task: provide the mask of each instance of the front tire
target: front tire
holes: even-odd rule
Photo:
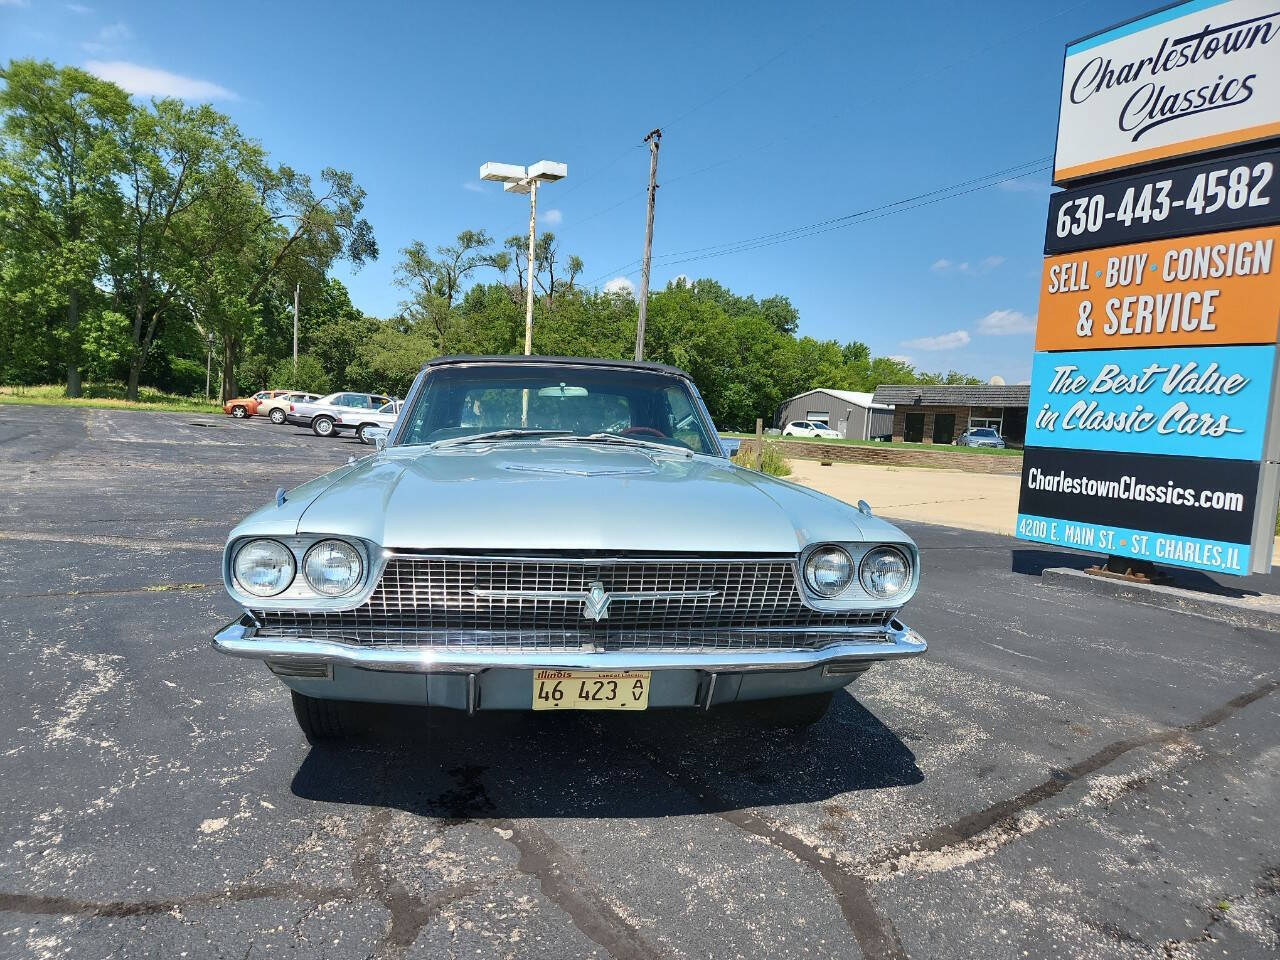
[[[333,419],[323,416],[317,416],[312,420],[311,428],[314,434],[321,437],[328,437],[333,435],[334,431],[334,423]]]
[[[316,744],[337,741],[349,737],[354,731],[352,704],[345,701],[314,698],[291,690],[292,704],[297,722],[309,743]]]
[[[270,413],[270,419],[273,424],[279,425],[285,423],[286,416],[283,410],[275,407]]]
[[[366,435],[366,431],[375,425],[369,424],[363,424],[358,428],[357,433],[358,438],[362,443],[368,445],[373,443],[372,439]]]
[[[246,407],[242,405],[236,405],[232,407],[231,414],[233,418],[240,419],[246,418],[248,414]]]

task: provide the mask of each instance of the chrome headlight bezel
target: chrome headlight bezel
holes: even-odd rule
[[[919,584],[921,567],[918,551],[913,542],[904,537],[900,540],[861,539],[853,540],[815,540],[801,549],[793,566],[797,588],[802,594],[806,605],[812,609],[834,613],[881,610],[896,610],[906,605],[915,594]],[[831,597],[823,596],[814,589],[805,573],[806,564],[814,552],[833,546],[845,550],[855,565],[854,577],[842,592]],[[862,583],[861,574],[864,558],[875,551],[886,547],[897,551],[906,561],[909,571],[906,586],[902,591],[889,597],[883,597],[869,592]]]
[[[911,559],[906,552],[896,545],[890,544],[882,544],[866,552],[860,560],[858,566],[858,582],[867,595],[877,600],[894,601],[910,592],[915,575]],[[901,561],[903,568],[902,586],[897,590],[890,593],[881,592],[874,587],[869,579],[871,566],[880,555],[893,557]]]
[[[840,597],[858,577],[858,565],[846,548],[838,544],[821,544],[810,550],[805,558],[802,566],[803,576],[808,589],[822,599],[831,600]],[[838,563],[843,563],[847,572],[842,582],[835,586],[820,586],[817,568],[827,557]]]
[[[267,599],[277,596],[287,590],[296,579],[298,566],[296,557],[287,545],[274,538],[259,537],[245,540],[238,545],[231,559],[231,574],[237,587],[246,594],[256,599]],[[277,558],[282,561],[278,566],[287,573],[280,579],[278,586],[265,590],[257,589],[246,580],[241,567],[241,560],[249,549],[255,547],[274,548],[278,550]]]
[[[267,531],[257,535],[255,531],[232,537],[223,553],[223,582],[230,596],[245,610],[293,610],[332,611],[354,609],[367,600],[381,577],[389,555],[380,545],[364,539],[340,534],[277,534]],[[293,556],[295,573],[288,587],[278,593],[268,596],[259,596],[249,592],[235,576],[235,559],[247,543],[260,539],[274,540],[285,546]],[[307,555],[317,544],[330,540],[338,540],[353,549],[359,557],[360,575],[355,585],[344,594],[333,596],[318,592],[308,581],[303,566]]]
[[[307,584],[319,598],[338,599],[349,595],[358,589],[364,581],[364,561],[360,550],[346,540],[334,537],[329,537],[317,541],[306,550],[302,560],[302,568],[303,577]],[[313,561],[317,556],[317,552],[324,548],[332,549],[336,547],[349,552],[350,558],[354,566],[354,575],[346,585],[336,590],[330,590],[317,583],[312,571]]]

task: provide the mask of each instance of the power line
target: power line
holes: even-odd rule
[[[716,100],[740,86],[826,27],[824,22],[803,35],[748,71],[737,80],[696,104],[673,119],[658,126],[665,131]]]
[[[863,224],[976,192],[1016,179],[1031,171],[1023,172],[961,191],[921,201],[902,208],[885,211],[873,216],[833,225],[806,233],[763,242],[756,243],[685,258],[665,261],[662,266],[671,266],[750,251],[823,234],[833,231]],[[1047,163],[1036,170],[1047,170],[1051,167]],[[625,274],[635,273],[634,269]]]
[[[659,257],[663,266],[720,256],[814,235],[859,221],[881,218],[873,214],[890,215],[942,200],[960,196],[1027,175],[1045,166],[1053,158],[1044,156],[952,184],[831,218],[761,235],[668,253]],[[595,286],[600,280],[612,278],[627,268],[639,263],[638,259],[630,260],[588,282],[585,286]],[[626,276],[636,272],[634,268],[620,275]],[[688,255],[686,259],[672,260]]]
[[[820,31],[826,25],[823,24],[803,35],[745,73],[737,80],[686,110],[667,123],[657,125],[657,129],[664,130],[681,122],[685,119],[744,83]],[[647,140],[631,145],[585,177],[578,178],[572,186],[562,192],[561,197],[568,196],[579,188],[614,166],[637,148],[647,148]],[[613,209],[625,200],[607,209]],[[595,218],[599,213],[593,215],[587,219]]]
[[[913,76],[908,82],[898,87],[899,91],[916,86],[925,81],[941,75],[991,50],[1004,45],[1038,29],[1048,23],[1087,6],[1097,0],[1081,0],[1076,4],[1064,8],[993,40],[982,46],[970,49],[965,55],[933,69]],[[780,143],[796,139],[797,135],[780,133],[762,144],[751,144],[743,149],[696,169],[667,179],[663,186],[668,186],[680,180],[700,175],[749,154],[756,156]],[[737,81],[662,126],[664,130],[728,92],[781,57],[800,43],[819,31],[820,26],[754,68]],[[622,206],[645,191],[640,190],[582,219],[573,221],[575,226],[595,219]],[[828,124],[845,116],[853,108],[852,103],[808,125],[807,130],[822,124]]]

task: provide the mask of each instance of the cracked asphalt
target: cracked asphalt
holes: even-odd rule
[[[735,715],[658,712],[628,717],[494,714],[471,719],[386,709],[371,736],[343,749],[310,749],[295,726],[285,689],[259,665],[216,656],[208,638],[237,612],[217,582],[224,534],[252,506],[368,448],[261,421],[122,411],[0,406],[0,725],[0,957],[271,957],[962,958],[1265,957],[1280,950],[1280,635],[1041,584],[1039,569],[1086,560],[983,533],[904,523],[923,549],[924,588],[903,617],[931,641],[928,657],[872,668],[808,734],[765,733]],[[1276,575],[1243,586],[1280,592]]]

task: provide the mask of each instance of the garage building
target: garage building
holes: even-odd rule
[[[892,407],[875,401],[872,393],[818,388],[788,399],[779,406],[775,419],[775,426],[780,429],[794,421],[805,420],[822,424],[838,431],[843,438],[863,440],[889,437],[892,429],[893,417]]]
[[[893,405],[892,438],[894,442],[904,442],[950,444],[971,427],[992,427],[1013,447],[1024,444],[1029,400],[1029,385],[881,385],[874,393],[875,403]]]

